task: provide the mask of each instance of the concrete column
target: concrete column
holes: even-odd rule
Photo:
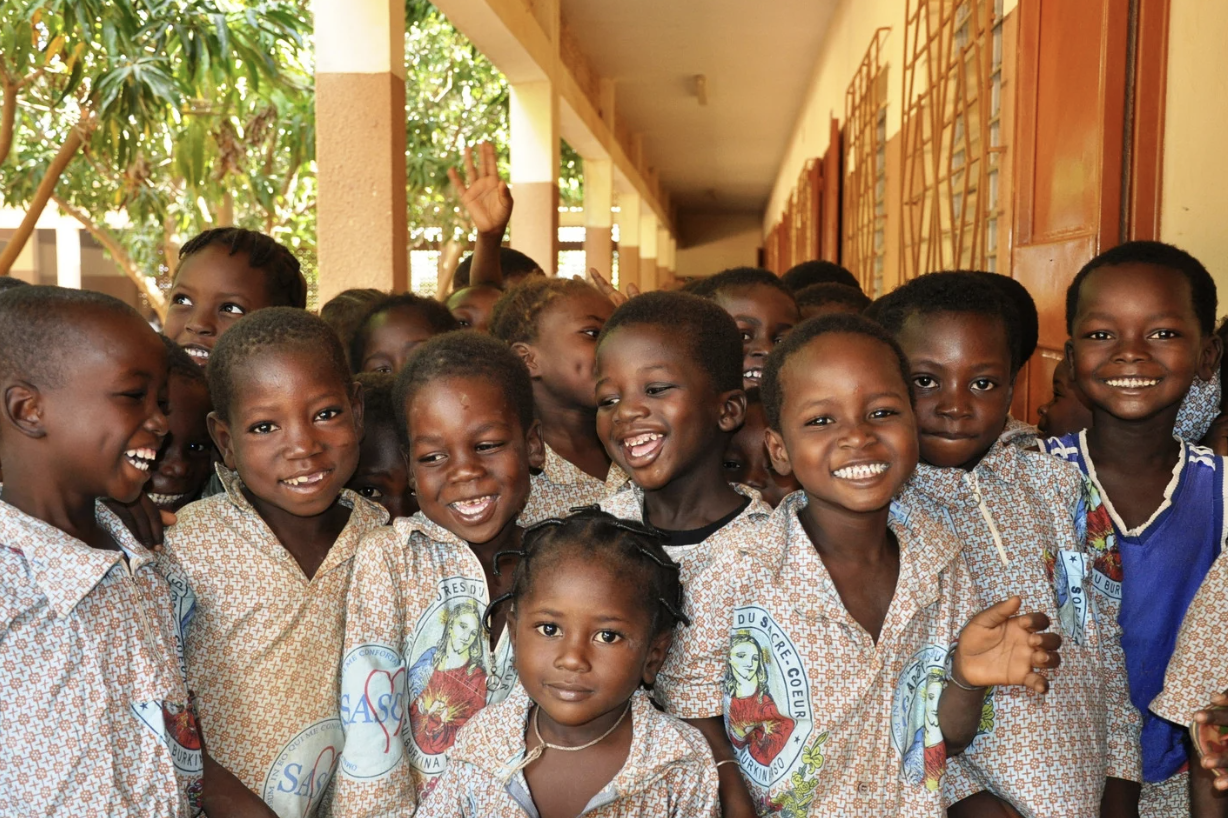
[[[644,207],[640,216],[640,288],[645,291],[656,289],[660,286],[657,278],[658,222],[655,212]]]
[[[556,275],[558,253],[558,172],[560,160],[559,107],[557,94],[549,80],[514,84],[510,88],[510,180],[515,203],[511,223],[511,246],[534,259],[547,275]]]
[[[665,287],[671,278],[672,270],[669,254],[670,233],[667,227],[659,225],[657,244],[658,248],[657,271],[657,285],[659,289]]]
[[[594,268],[609,281],[611,276],[613,247],[612,230],[613,162],[608,159],[596,160],[585,158],[583,162],[584,176],[585,250],[586,267]]]
[[[317,237],[319,270],[319,304],[347,288],[368,287],[401,292],[409,287],[405,139],[405,5],[403,0],[313,0],[316,77],[316,149],[318,169]]]
[[[82,269],[80,227],[75,221],[71,223],[64,223],[56,226],[56,282],[59,287],[77,289],[82,287]]]
[[[639,195],[634,193],[619,193],[619,247],[620,289],[625,293],[629,284],[634,284],[637,288],[641,287],[640,274],[640,223],[641,201]]]

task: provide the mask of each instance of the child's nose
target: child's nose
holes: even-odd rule
[[[216,334],[216,323],[212,318],[212,313],[201,309],[194,309],[185,325],[188,330],[194,334],[206,336],[212,336]]]
[[[556,666],[560,669],[578,673],[585,672],[590,669],[590,665],[585,648],[587,642],[579,638],[566,637],[564,640],[556,660]]]

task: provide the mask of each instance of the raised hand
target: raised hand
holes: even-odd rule
[[[1050,625],[1049,617],[1041,613],[1016,615],[1021,605],[1020,597],[1014,596],[975,615],[961,632],[951,671],[956,680],[973,687],[985,687],[993,685],[1021,685],[1039,693],[1048,691],[1048,680],[1036,669],[1057,668],[1060,662],[1061,635],[1054,633],[1043,633]]]
[[[626,293],[622,293],[608,281],[594,268],[589,268],[590,282],[616,307],[620,306],[632,297],[638,296],[640,292],[636,284],[628,284]]]
[[[479,145],[479,164],[475,167],[472,148],[466,147],[464,153],[464,165],[468,186],[454,167],[448,169],[449,180],[459,192],[461,200],[479,233],[496,234],[501,240],[511,216],[513,205],[513,200],[506,182],[499,178],[495,148],[491,142],[484,142]]]

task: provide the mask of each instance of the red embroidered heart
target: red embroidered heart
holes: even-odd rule
[[[389,731],[380,717],[370,694],[371,681],[377,676],[382,676],[388,679],[390,700],[395,701],[397,677],[406,675],[406,669],[402,666],[394,673],[384,670],[378,669],[371,671],[364,685],[364,697],[370,712],[385,734],[386,739],[385,754],[390,751],[392,737],[398,734],[403,724],[406,712],[402,706],[402,715],[397,719],[395,729]]]
[[[326,753],[330,756],[327,768],[331,778],[331,772],[337,758],[337,753],[335,747],[329,746],[321,750],[312,768],[308,794],[309,804],[313,801],[316,794],[317,773],[319,769],[321,759],[323,759]]]

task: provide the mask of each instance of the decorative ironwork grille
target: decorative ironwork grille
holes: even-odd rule
[[[843,225],[843,264],[858,277],[864,289],[875,296],[882,294],[885,252],[886,200],[886,75],[881,65],[882,46],[890,28],[879,28],[876,33],[846,93],[845,124],[845,171]]]

